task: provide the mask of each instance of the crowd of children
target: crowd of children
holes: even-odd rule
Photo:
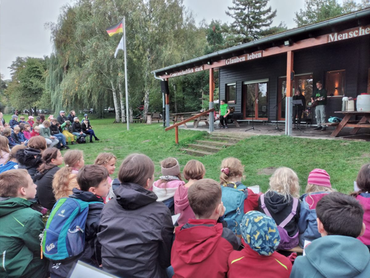
[[[33,116],[28,116],[28,121],[26,121],[24,116],[20,116],[18,121],[18,115],[13,115],[9,123],[6,123],[1,112],[0,117],[0,135],[8,139],[8,145],[10,149],[17,145],[28,145],[29,140],[33,137],[37,136],[41,136],[45,138],[48,147],[55,147],[61,150],[64,149],[69,149],[68,144],[74,145],[77,142],[83,143],[87,142],[83,139],[89,134],[91,143],[93,142],[93,138],[97,141],[99,141],[94,131],[86,114],[85,114],[83,123],[81,125],[77,116],[73,110],[68,118],[65,115],[65,111],[61,110],[58,117],[54,118],[52,114],[45,121],[45,115],[41,114],[37,117],[35,122]],[[1,152],[0,157],[0,161],[1,163],[4,153]],[[4,143],[0,142],[0,146]],[[71,120],[71,115],[73,116]]]
[[[47,139],[41,135],[30,138],[27,144],[16,145],[10,152],[6,147],[11,140],[0,137],[0,157],[4,164],[0,169],[0,226],[5,227],[0,230],[0,277],[48,277],[55,278],[68,277],[78,260],[119,277],[323,277],[370,277],[370,227],[370,186],[370,164],[363,165],[356,180],[359,191],[349,195],[338,193],[332,188],[329,174],[324,169],[313,169],[308,176],[305,192],[301,197],[298,177],[294,170],[286,167],[277,168],[270,178],[268,190],[264,193],[258,192],[242,183],[245,179],[243,163],[234,157],[225,158],[220,164],[220,181],[205,178],[206,168],[199,160],[189,160],[182,170],[179,162],[174,156],[162,160],[160,177],[155,181],[155,167],[153,161],[145,154],[131,154],[124,159],[119,168],[116,180],[114,176],[117,159],[113,153],[102,153],[97,156],[94,165],[85,165],[83,152],[79,150],[68,150],[63,156],[58,148],[47,148]],[[48,209],[50,215],[45,226],[41,218],[44,208]],[[297,256],[295,252],[303,250],[306,254]],[[79,209],[69,212],[77,204]],[[42,232],[41,251],[39,236]],[[58,168],[64,162],[65,166]]]

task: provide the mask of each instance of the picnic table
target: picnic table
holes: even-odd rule
[[[345,115],[344,116],[341,122],[337,125],[336,129],[332,132],[331,137],[336,137],[344,127],[350,127],[354,129],[349,133],[353,135],[358,132],[360,128],[370,128],[370,111],[336,111],[333,113],[341,114]],[[361,118],[359,121],[355,121],[355,122],[349,120],[354,116],[361,116]]]
[[[181,112],[179,113],[171,113],[170,117],[172,118],[173,122],[173,124],[177,124],[175,123],[180,122],[189,118],[194,115],[200,113],[198,112]],[[185,127],[187,127],[186,123],[184,123]]]

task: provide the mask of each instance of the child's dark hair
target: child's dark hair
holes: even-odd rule
[[[19,124],[20,132],[23,132],[25,129],[25,124],[23,123],[21,123]]]
[[[328,235],[337,235],[348,236],[356,238],[361,234],[363,223],[363,218],[364,212],[362,207],[358,200],[350,196],[338,192],[334,192],[324,196],[318,203],[316,207],[316,211],[318,219],[322,222],[324,228]]]
[[[59,150],[57,148],[53,147],[54,148],[49,148],[42,152],[42,164],[39,166],[38,171],[41,173],[55,167],[55,166],[51,161],[52,159],[56,159],[58,155]]]
[[[203,178],[205,174],[206,171],[204,165],[200,161],[196,160],[191,160],[189,161],[188,161],[183,170],[184,178],[189,181],[190,180],[199,180]]]
[[[209,218],[212,214],[218,205],[221,201],[222,192],[219,183],[211,179],[202,179],[193,183],[193,184],[188,190],[188,197],[190,206],[197,217],[205,219]]]
[[[121,183],[129,182],[137,184],[143,186],[141,187],[146,187],[147,181],[148,179],[152,179],[154,172],[154,164],[152,160],[147,156],[143,154],[131,154],[125,158],[121,165],[119,169],[118,178]]]
[[[86,165],[80,169],[77,175],[77,182],[80,187],[81,191],[89,191],[89,188],[92,187],[97,188],[102,181],[107,179],[109,174],[107,169],[102,166],[98,165]]]
[[[357,192],[352,193],[351,196],[357,197],[359,194],[367,192],[370,192],[370,163],[369,163],[362,166],[357,176],[356,180],[357,186],[360,190]]]

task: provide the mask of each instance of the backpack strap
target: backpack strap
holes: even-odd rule
[[[263,193],[260,197],[261,203],[261,207],[266,215],[272,218],[272,217],[266,206],[264,198],[264,194]]]
[[[279,225],[280,227],[284,228],[292,219],[296,214],[298,205],[298,199],[297,199],[293,197],[292,196],[293,200],[292,211],[290,213]]]

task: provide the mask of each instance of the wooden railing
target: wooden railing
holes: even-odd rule
[[[211,112],[215,111],[215,109],[213,108],[206,111],[202,112],[187,119],[177,123],[171,126],[166,128],[165,131],[171,130],[171,129],[175,128],[175,141],[177,145],[178,143],[178,128],[179,126],[202,116],[206,115]]]

